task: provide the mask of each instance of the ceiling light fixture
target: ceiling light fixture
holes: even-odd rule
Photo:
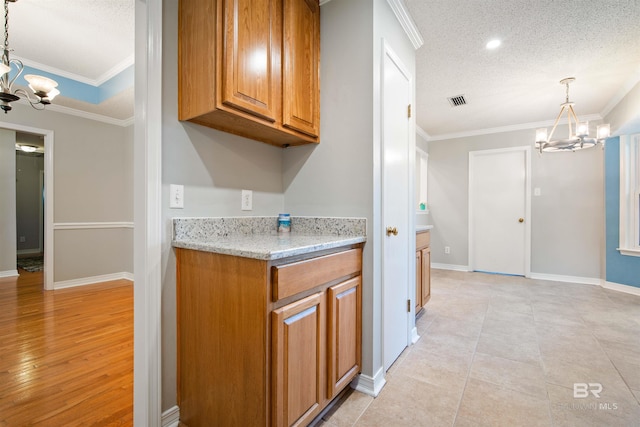
[[[13,50],[9,47],[8,36],[8,4],[18,0],[4,0],[5,24],[4,31],[4,44],[2,47],[2,60],[0,64],[0,108],[6,113],[12,109],[11,102],[20,100],[20,95],[24,96],[29,103],[36,109],[43,110],[46,105],[50,104],[54,97],[60,93],[56,87],[58,84],[53,80],[46,77],[35,75],[25,75],[24,78],[28,83],[30,88],[34,93],[35,99],[26,91],[20,88],[13,90],[12,87],[17,78],[22,74],[24,67],[23,63],[17,59],[9,59],[9,52]],[[17,73],[10,79],[10,72],[15,65]]]
[[[535,146],[540,152],[573,151],[592,147],[600,143],[604,146],[604,142],[610,135],[610,124],[602,124],[598,126],[595,138],[589,137],[589,126],[588,121],[580,122],[574,110],[574,103],[569,100],[569,84],[576,80],[571,77],[561,80],[559,83],[566,86],[566,98],[565,102],[561,104],[561,109],[548,136],[546,128],[541,128],[536,130],[536,139]],[[559,121],[566,111],[568,126],[568,138],[552,139],[555,130],[558,125]]]
[[[499,39],[495,39],[490,41],[486,44],[486,49],[492,50],[495,49],[501,45],[501,41]]]
[[[33,145],[21,144],[15,144],[17,149],[18,149],[24,152],[31,153],[37,151],[38,147]]]

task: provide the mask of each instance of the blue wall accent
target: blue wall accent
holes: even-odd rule
[[[22,74],[16,82],[17,85],[27,86],[28,84],[24,79],[24,75],[31,74],[36,74],[50,78],[58,82],[58,90],[62,93],[59,95],[93,104],[98,104],[116,95],[126,89],[133,86],[134,82],[134,65],[132,65],[99,86],[88,84],[61,76],[36,69],[28,66],[24,66],[24,70]],[[11,71],[12,78],[16,71]]]
[[[619,247],[620,181],[620,137],[608,138],[605,145],[605,184],[606,234],[606,281],[636,287],[640,287],[640,257],[622,255],[615,249]]]

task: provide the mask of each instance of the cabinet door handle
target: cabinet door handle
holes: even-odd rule
[[[398,234],[398,231],[396,227],[387,227],[386,230],[386,235],[389,236],[392,234],[395,236]]]
[[[519,218],[518,221],[519,223],[523,223],[524,222],[524,218]]]

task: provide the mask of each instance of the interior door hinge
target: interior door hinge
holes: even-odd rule
[[[409,104],[408,107],[408,118],[411,118],[411,104]]]
[[[411,310],[411,301],[409,298],[407,301],[407,312],[410,312]]]

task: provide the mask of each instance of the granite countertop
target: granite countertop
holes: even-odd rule
[[[339,218],[291,217],[292,231],[287,233],[276,233],[277,217],[230,217],[226,218],[173,218],[174,236],[172,243],[174,247],[266,260],[274,260],[329,249],[366,242],[366,220],[362,218]]]
[[[432,229],[433,227],[433,225],[417,225],[416,228],[416,233],[424,232]]]

